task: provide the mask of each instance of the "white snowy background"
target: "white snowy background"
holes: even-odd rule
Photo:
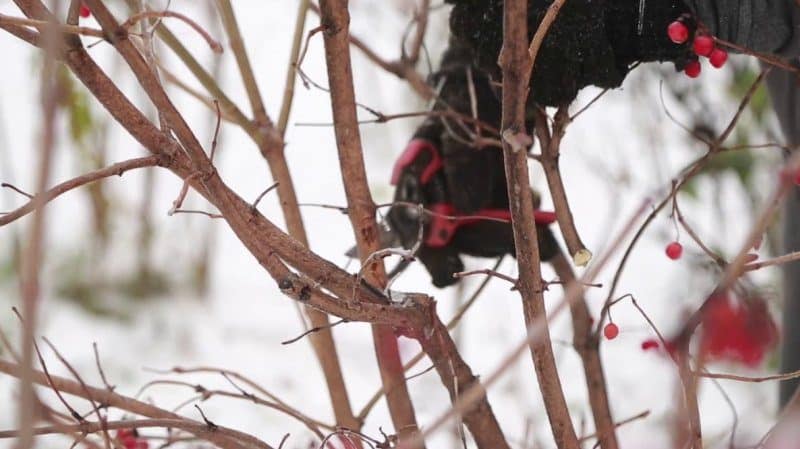
[[[50,203],[47,214],[47,241],[39,335],[48,336],[89,383],[99,384],[91,343],[97,341],[107,376],[120,393],[132,395],[147,381],[158,378],[178,378],[208,387],[231,388],[220,376],[162,376],[143,369],[179,366],[217,366],[243,373],[311,417],[331,422],[332,415],[322,376],[307,340],[286,346],[280,343],[303,332],[294,306],[221,221],[215,221],[217,240],[213,262],[212,291],[207,299],[197,299],[186,287],[159,298],[130,305],[130,300],[108,297],[108,302],[130,308],[130,319],[99,318],[54,294],[54,267],[69,254],[85,250],[92,239],[86,194],[75,190]],[[658,100],[660,80],[650,72],[648,76],[633,74],[622,89],[610,92],[570,127],[563,144],[562,167],[578,228],[589,248],[598,254],[646,198],[661,199],[671,178],[702,150],[686,143],[683,131],[667,118]],[[601,346],[615,418],[620,420],[650,409],[651,415],[619,429],[623,448],[668,448],[669,415],[678,398],[674,368],[662,355],[642,351],[639,344],[653,334],[627,301],[612,309],[622,334]],[[5,61],[0,82],[0,176],[24,189],[33,190],[37,171],[37,137],[40,131],[38,53],[12,36],[0,32],[0,51]],[[685,236],[686,256],[676,263],[663,256],[664,245],[674,238],[674,227],[663,212],[634,252],[617,292],[634,294],[663,331],[675,330],[680,316],[703,298],[714,281],[704,273],[692,273],[688,261],[701,253]],[[299,84],[287,137],[287,155],[301,202],[344,205],[332,127],[297,126],[299,122],[331,123],[328,94]],[[297,5],[296,0],[237,0],[233,3],[269,114],[277,118]],[[477,375],[489,373],[524,334],[519,298],[502,281],[494,280],[456,332],[463,355]],[[529,355],[525,354],[489,392],[490,401],[514,447],[553,447]],[[155,201],[156,265],[181,279],[209,221],[203,216],[166,216],[181,182],[167,171],[158,170]],[[737,250],[750,222],[736,183],[724,183],[720,193],[701,183],[699,200],[682,204],[697,231],[727,253]],[[199,404],[213,422],[249,432],[276,446],[285,433],[292,433],[287,447],[307,447],[311,436],[300,424],[276,412],[241,401],[215,399]],[[143,171],[134,171],[106,182],[115,216],[112,254],[96,269],[105,276],[128,272],[135,262],[135,231]],[[411,16],[410,1],[351,0],[352,31],[387,59],[398,57],[400,39]],[[262,157],[247,136],[233,125],[225,125],[216,163],[224,180],[245,198],[254,198],[272,182]],[[353,407],[358,411],[380,385],[368,325],[352,323],[336,327],[334,331]],[[388,183],[392,162],[403,148],[418,120],[406,120],[361,127],[370,184],[377,203],[391,200],[392,191]],[[357,50],[353,51],[357,100],[386,114],[424,109],[404,82],[372,65]],[[755,444],[774,418],[776,384],[743,384],[721,381],[739,411],[738,445]],[[572,347],[568,315],[554,318],[551,329],[565,393],[579,433],[592,433],[580,360]],[[354,241],[346,216],[331,210],[307,207],[302,210],[313,251],[343,266],[348,262],[343,254]],[[726,447],[733,416],[729,406],[711,382],[701,382],[701,413],[709,447]],[[463,288],[433,289],[423,268],[413,265],[394,287],[399,290],[423,291],[435,296],[445,321],[481,279],[465,279]],[[449,407],[447,394],[433,371],[409,382],[420,425],[424,426]],[[707,69],[695,86],[720,101],[711,123],[722,125],[733,114],[736,104],[721,90],[728,73]],[[212,135],[210,111],[179,90],[171,87],[170,94],[202,140],[209,143]],[[52,183],[74,177],[80,165],[66,133],[66,120],[62,114]],[[19,302],[16,279],[0,284],[0,327],[17,343],[20,328],[10,309]],[[244,111],[250,110],[232,56],[225,51],[220,83]],[[116,128],[107,151],[109,163],[142,155],[145,151],[128,135]],[[0,376],[0,429],[15,428],[15,381]],[[142,396],[168,409],[195,395],[190,389],[172,386],[150,388]],[[447,8],[434,11],[427,43],[434,65],[446,41]],[[326,84],[321,37],[313,37],[303,68],[313,80]],[[167,23],[208,67],[214,56],[193,31],[178,22]],[[363,432],[375,437],[392,427],[383,401],[368,418]],[[0,230],[0,259],[11,254],[12,233],[25,233],[30,220],[24,219]],[[171,7],[209,24],[205,1],[173,0]],[[150,107],[127,70],[120,68],[116,77],[136,103]],[[103,43],[91,47],[91,53],[110,71],[116,55]],[[186,83],[200,86],[163,47],[158,53]],[[283,224],[275,195],[269,195],[260,206],[266,217]],[[460,447],[450,431],[441,431],[428,447]],[[10,210],[25,199],[6,190],[0,193],[0,210]],[[595,317],[608,290],[596,288],[587,294]],[[40,448],[67,447],[70,442],[51,436],[37,440]],[[535,188],[547,192],[539,166],[531,165]],[[412,341],[402,340],[402,355],[409,359],[419,348]],[[596,89],[586,89],[575,103],[576,109],[598,94]],[[49,369],[64,376],[69,373],[47,352]],[[0,13],[21,15],[10,0],[2,0]],[[555,285],[545,296],[551,308],[562,296]],[[777,271],[759,273],[760,281],[776,284]],[[490,267],[492,260],[469,259],[469,268]],[[509,257],[500,270],[515,276],[515,265]],[[614,271],[606,269],[597,280],[608,286]],[[190,193],[192,208],[208,208],[196,195]],[[712,366],[716,371],[743,371],[736,366]],[[198,419],[197,410],[186,406],[181,412]],[[308,15],[307,30],[319,23],[315,15]],[[716,207],[724,211],[724,224],[711,211]],[[93,102],[95,118],[105,116],[100,106]],[[427,360],[411,371],[415,373],[429,366]],[[765,192],[773,184],[764,179]]]

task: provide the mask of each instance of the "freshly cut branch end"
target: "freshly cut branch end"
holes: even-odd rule
[[[593,255],[588,249],[582,248],[573,254],[573,262],[575,266],[582,267],[586,266],[592,259]]]

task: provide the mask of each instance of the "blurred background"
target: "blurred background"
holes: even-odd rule
[[[96,341],[107,378],[123,394],[136,395],[169,410],[183,403],[182,413],[199,418],[186,401],[198,395],[190,388],[161,384],[136,392],[150,380],[173,378],[212,388],[232,388],[220,375],[169,376],[151,370],[211,365],[243,373],[311,417],[329,422],[333,420],[324,382],[308,340],[281,345],[304,331],[298,311],[222,222],[199,215],[166,215],[182,184],[178,178],[162,169],[136,170],[63,195],[48,206],[40,335],[48,337],[89,383],[100,384],[92,348]],[[668,64],[639,66],[620,89],[608,92],[569,127],[562,148],[562,169],[579,231],[590,250],[599,255],[645,200],[660,201],[669,191],[672,178],[706,150],[683,127],[713,136],[724,129],[759,70],[753,60],[737,56],[721,71],[707,66],[699,79],[691,80]],[[621,337],[601,343],[614,415],[619,420],[650,410],[651,416],[619,428],[623,447],[670,448],[671,418],[680,395],[671,361],[657,351],[643,351],[640,344],[654,333],[627,300],[611,309]],[[662,332],[668,335],[713,289],[712,263],[671,219],[668,210],[660,214],[633,253],[617,292],[634,295]],[[678,196],[682,212],[706,243],[725,257],[735,254],[770,189],[782,155],[770,148],[724,153]],[[43,60],[41,53],[8,34],[1,33],[0,52],[6,59],[0,84],[0,179],[29,192],[34,191],[41,115],[38,74]],[[299,83],[288,130],[286,153],[301,203],[344,206],[328,93]],[[146,154],[66,70],[62,71],[69,93],[60,106],[53,184],[108,164]],[[268,112],[274,119],[280,107],[297,6],[297,0],[236,0],[234,7]],[[775,416],[777,383],[700,382],[704,432],[714,448],[728,445],[733,428],[737,446],[755,445]],[[476,375],[489,372],[525,332],[518,295],[500,280],[493,280],[453,334]],[[488,395],[514,448],[554,447],[529,357],[522,357]],[[227,48],[218,56],[184,23],[166,22],[239,106],[248,103],[215,9],[208,0],[152,0],[153,9],[171,8],[195,19]],[[351,31],[387,60],[399,58],[402,39],[413,18],[415,0],[350,0]],[[301,424],[273,411],[242,401],[216,398],[199,403],[212,422],[252,433],[272,443],[291,432],[286,448],[308,447],[313,437]],[[244,198],[253,199],[273,182],[258,149],[239,127],[223,123],[215,162],[224,180]],[[391,201],[390,169],[421,119],[416,118],[361,126],[371,191],[378,203]],[[357,412],[381,385],[368,325],[349,323],[333,329],[354,408]],[[404,81],[380,69],[353,49],[357,101],[386,114],[425,110],[426,106]],[[0,229],[0,328],[18,345],[21,328],[10,308],[18,304],[19,248],[31,222],[27,217]],[[355,273],[358,267],[343,254],[354,242],[348,218],[336,210],[304,205],[302,210],[313,251]],[[566,314],[554,319],[551,329],[565,393],[579,433],[593,432],[579,359],[571,345],[571,327]],[[435,290],[422,266],[411,265],[393,288],[433,294],[445,322],[482,281],[472,276],[453,288]],[[780,140],[765,90],[758,91],[735,131],[734,140],[743,146]],[[429,372],[409,382],[422,427],[450,406],[437,375]],[[102,41],[89,50],[136,104],[153,116],[153,110],[121,59]],[[209,149],[217,116],[185,91],[167,83],[171,97]],[[435,68],[447,41],[448,7],[435,2],[419,71],[425,75]],[[767,269],[751,275],[754,290],[779,314],[778,269]],[[314,82],[327,85],[321,36],[312,37],[302,69]],[[0,429],[14,428],[15,380],[0,376]],[[162,64],[189,86],[201,89],[180,61],[162,45],[156,46]],[[364,433],[376,437],[392,426],[382,401],[367,418]],[[756,369],[718,362],[708,369],[752,375],[776,368],[773,356]],[[27,200],[10,189],[0,190],[0,211],[13,210]],[[270,194],[259,207],[268,218],[282,225],[277,196]],[[686,256],[675,262],[664,256],[664,246],[677,238],[685,245]],[[453,430],[436,435],[429,447],[461,447]],[[531,162],[532,180],[548,206],[547,184],[538,165]],[[587,293],[596,318],[608,290],[596,287]],[[199,196],[190,191],[185,208],[214,212]],[[774,254],[778,235],[769,234],[759,252],[762,259]],[[577,111],[600,92],[592,87],[583,91],[572,108]],[[412,358],[419,349],[414,341],[401,339],[402,357]],[[52,353],[44,352],[50,370],[68,376]],[[0,13],[22,16],[10,0],[0,0]],[[490,268],[494,260],[468,259],[468,269]],[[619,257],[597,279],[608,287]],[[66,443],[56,436],[37,439],[41,448]],[[553,285],[545,296],[551,306],[561,298],[561,290]],[[498,270],[515,277],[516,264],[508,257]],[[123,2],[110,2],[123,18],[127,13]],[[318,26],[318,18],[309,13],[306,30]],[[411,374],[431,366],[424,360]],[[548,267],[544,279],[556,278]],[[90,17],[81,24],[96,26]]]

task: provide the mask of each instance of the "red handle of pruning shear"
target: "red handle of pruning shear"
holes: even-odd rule
[[[439,248],[447,246],[452,239],[455,233],[460,227],[476,223],[483,220],[506,220],[510,222],[511,218],[510,211],[502,209],[482,209],[471,215],[461,215],[457,212],[452,204],[442,203],[438,203],[430,206],[430,211],[434,213],[428,232],[428,236],[425,241],[426,245],[433,248]],[[548,211],[534,210],[535,224],[544,226],[549,225],[556,221],[555,213]]]
[[[413,139],[408,144],[403,152],[394,164],[391,180],[391,185],[397,185],[403,170],[413,163],[422,152],[428,151],[430,156],[430,160],[424,169],[420,177],[421,184],[426,184],[443,166],[442,160],[436,147],[432,142],[424,139]]]

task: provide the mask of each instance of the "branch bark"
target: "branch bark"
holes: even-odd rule
[[[323,0],[320,4],[320,16],[324,31],[324,40],[335,132],[342,176],[348,203],[348,212],[355,235],[358,251],[363,266],[364,278],[371,284],[384,289],[387,284],[387,278],[382,259],[369,261],[369,256],[380,249],[378,226],[375,219],[375,206],[368,188],[356,111],[349,47],[349,16],[347,0]],[[373,325],[373,337],[379,366],[391,417],[402,444],[418,431],[416,418],[407,387],[396,337],[392,328],[384,325]]]
[[[154,155],[123,161],[101,169],[96,170],[74,178],[59,184],[51,188],[42,194],[41,198],[37,198],[38,194],[26,204],[4,215],[0,215],[0,226],[6,225],[32,212],[53,200],[62,194],[79,187],[115,175],[120,176],[127,171],[132,169],[157,166],[161,161],[160,157]]]
[[[82,385],[77,382],[61,377],[53,375],[49,375],[50,384],[48,376],[37,370],[31,372],[31,381],[39,385],[54,388],[60,392],[86,399],[92,398],[105,406],[117,408],[139,415],[157,419],[163,419],[174,420],[186,423],[186,430],[224,449],[272,449],[269,445],[247,434],[223,427],[217,426],[216,430],[203,423],[185,418],[176,414],[137,400],[117,394],[104,388],[103,389]],[[15,363],[0,360],[0,372],[19,378],[25,375],[21,367]]]
[[[285,157],[283,135],[282,130],[276,128],[267,114],[239,29],[230,0],[217,0],[223,24],[230,41],[251,105],[255,121],[254,125],[257,129],[251,135],[257,134],[264,138],[254,140],[259,146],[261,153],[267,162],[273,179],[278,183],[278,195],[289,235],[295,238],[303,245],[309,247],[308,240],[298,203],[294,182]],[[345,383],[330,325],[329,317],[324,313],[311,307],[303,307],[312,327],[322,329],[310,336],[310,341],[323,371],[337,424],[350,429],[360,430],[361,424],[354,415]],[[305,22],[305,12],[301,7],[297,22]],[[291,80],[287,77],[287,85],[294,85],[294,67],[291,67]],[[286,97],[283,108],[287,111],[291,101],[291,97]],[[282,112],[281,123],[288,119],[288,112],[285,117]],[[361,440],[354,443],[361,448]]]
[[[503,144],[504,158],[517,259],[520,273],[519,288],[522,298],[525,320],[528,326],[546,317],[537,234],[533,214],[533,203],[527,163],[527,151],[517,145],[512,145],[513,137],[526,133],[525,112],[529,88],[527,81],[530,77],[531,57],[528,52],[527,0],[505,0],[504,5],[504,41],[500,59],[503,76],[503,102],[502,133],[505,138]],[[556,445],[560,449],[576,449],[580,447],[567,407],[554,358],[548,328],[544,326],[542,338],[530,343],[531,354]]]
[[[592,331],[592,319],[584,294],[570,303],[573,331],[573,346],[581,358],[588,392],[590,405],[601,449],[617,449],[619,445],[616,436],[616,429],[618,425],[614,422],[610,407],[606,380],[599,352],[599,336]],[[561,251],[549,261],[560,280],[566,285],[578,281],[569,261]]]

